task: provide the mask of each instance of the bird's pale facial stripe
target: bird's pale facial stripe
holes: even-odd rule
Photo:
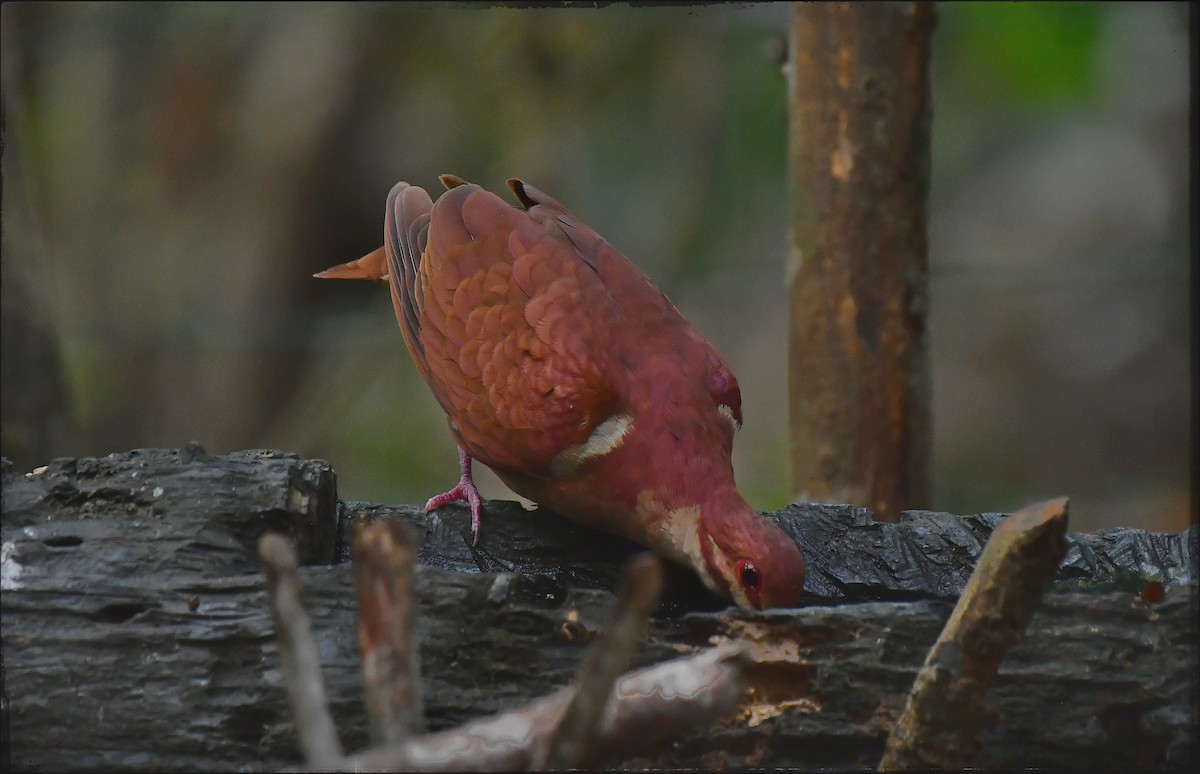
[[[736,579],[733,564],[727,555],[710,535],[706,535],[710,545],[714,568],[726,581],[730,595],[737,604],[744,608],[757,607],[751,603],[741,585]],[[717,584],[714,580],[710,585],[715,588]]]
[[[551,464],[552,472],[561,473],[573,470],[586,461],[606,455],[619,447],[627,436],[633,425],[632,417],[626,414],[618,414],[609,417],[598,425],[583,443],[568,448],[556,456]]]
[[[719,413],[727,419],[733,428],[735,433],[740,429],[741,423],[736,417],[731,407],[724,404],[722,404],[717,407]]]
[[[668,543],[679,555],[672,557],[698,568],[705,564],[701,548],[698,527],[700,509],[693,506],[674,509],[668,512],[662,522],[662,526],[669,537]],[[710,582],[705,577],[705,583]]]
[[[735,577],[733,564],[725,552],[713,537],[700,529],[700,507],[692,506],[670,510],[663,521],[665,530],[669,535],[673,558],[691,566],[705,585],[717,595],[730,597],[741,607],[754,608]]]

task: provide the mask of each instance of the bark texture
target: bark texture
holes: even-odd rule
[[[929,63],[934,11],[928,3],[912,3],[795,3],[791,41],[790,138],[791,220],[789,377],[792,489],[801,501],[842,502],[871,507],[879,520],[894,521],[903,510],[929,504],[931,455],[930,390],[926,322],[928,302],[926,216],[929,182],[931,105]]]
[[[428,728],[439,731],[550,695],[569,684],[611,611],[615,580],[635,547],[512,503],[487,502],[483,543],[472,548],[467,509],[452,506],[426,516],[418,507],[337,504],[334,474],[327,463],[266,450],[211,457],[195,446],[185,450],[145,450],[93,459],[63,459],[27,476],[5,466],[3,477],[3,651],[13,767],[19,770],[278,769],[301,761],[287,703],[267,593],[255,546],[263,531],[279,531],[304,547],[298,571],[338,735],[348,753],[368,746],[353,565],[340,561],[356,522],[402,518],[424,533],[414,574],[416,631]],[[681,570],[666,573],[663,600],[633,664],[636,669],[731,640],[751,653],[749,697],[724,721],[648,750],[632,751],[617,767],[776,767],[874,769],[926,655],[941,630],[1000,514],[961,517],[917,511],[895,525],[875,522],[863,508],[793,505],[771,515],[810,551],[809,605],[796,610],[755,613],[727,608]],[[1186,767],[1193,759],[1197,531],[1156,535],[1133,530],[1068,537],[1067,555],[1020,642],[1009,651],[984,702],[991,721],[981,732],[974,766],[1071,768]],[[1143,592],[1152,582],[1166,585],[1161,601]]]

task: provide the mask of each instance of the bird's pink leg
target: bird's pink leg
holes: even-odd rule
[[[424,509],[427,513],[447,503],[464,500],[469,502],[472,514],[472,524],[473,544],[477,545],[479,541],[481,518],[481,499],[472,477],[472,459],[462,448],[458,447],[461,474],[459,482],[454,488],[444,493],[431,498],[427,502]]]

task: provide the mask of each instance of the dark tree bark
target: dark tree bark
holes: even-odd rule
[[[3,472],[3,653],[10,710],[13,767],[19,770],[277,769],[300,763],[299,750],[281,679],[281,664],[256,545],[264,530],[283,532],[300,546],[302,598],[310,617],[334,720],[347,753],[368,746],[353,565],[340,560],[356,522],[401,518],[422,528],[415,575],[415,622],[428,727],[435,732],[551,694],[572,682],[590,644],[610,616],[615,581],[633,546],[512,503],[485,502],[486,531],[480,546],[470,546],[469,512],[454,506],[426,515],[417,506],[338,505],[329,464],[265,450],[213,457],[194,447],[54,462],[37,473]],[[809,606],[757,614],[728,608],[682,570],[667,573],[665,594],[633,666],[650,665],[733,639],[752,650],[750,696],[729,719],[650,750],[632,751],[617,767],[873,769],[916,676],[992,530],[1004,517],[911,513],[899,524],[876,523],[863,508],[794,505],[771,516],[810,551]],[[1021,641],[1006,656],[984,704],[993,721],[977,735],[982,747],[972,766],[1118,769],[1189,764],[1192,747],[1197,533],[1195,527],[1175,536],[1131,530],[1068,537],[1067,556]],[[1165,596],[1141,595],[1151,580],[1166,585]]]
[[[929,181],[931,106],[929,64],[934,12],[930,3],[795,3],[791,45],[790,141],[792,248],[789,282],[790,302],[789,378],[792,488],[800,500],[849,503],[871,507],[879,520],[894,521],[903,509],[927,507],[930,494],[930,394],[926,320],[928,302],[926,216]]]

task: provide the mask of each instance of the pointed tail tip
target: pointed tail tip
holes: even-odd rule
[[[336,265],[314,274],[313,278],[326,279],[377,279],[386,280],[388,275],[386,248],[382,246],[359,259]]]
[[[312,275],[314,278],[323,279],[360,279],[367,278],[367,275],[356,266],[352,264],[343,264],[323,270]]]
[[[439,180],[446,189],[449,190],[459,186],[466,185],[469,183],[456,175],[446,173],[439,175]]]

